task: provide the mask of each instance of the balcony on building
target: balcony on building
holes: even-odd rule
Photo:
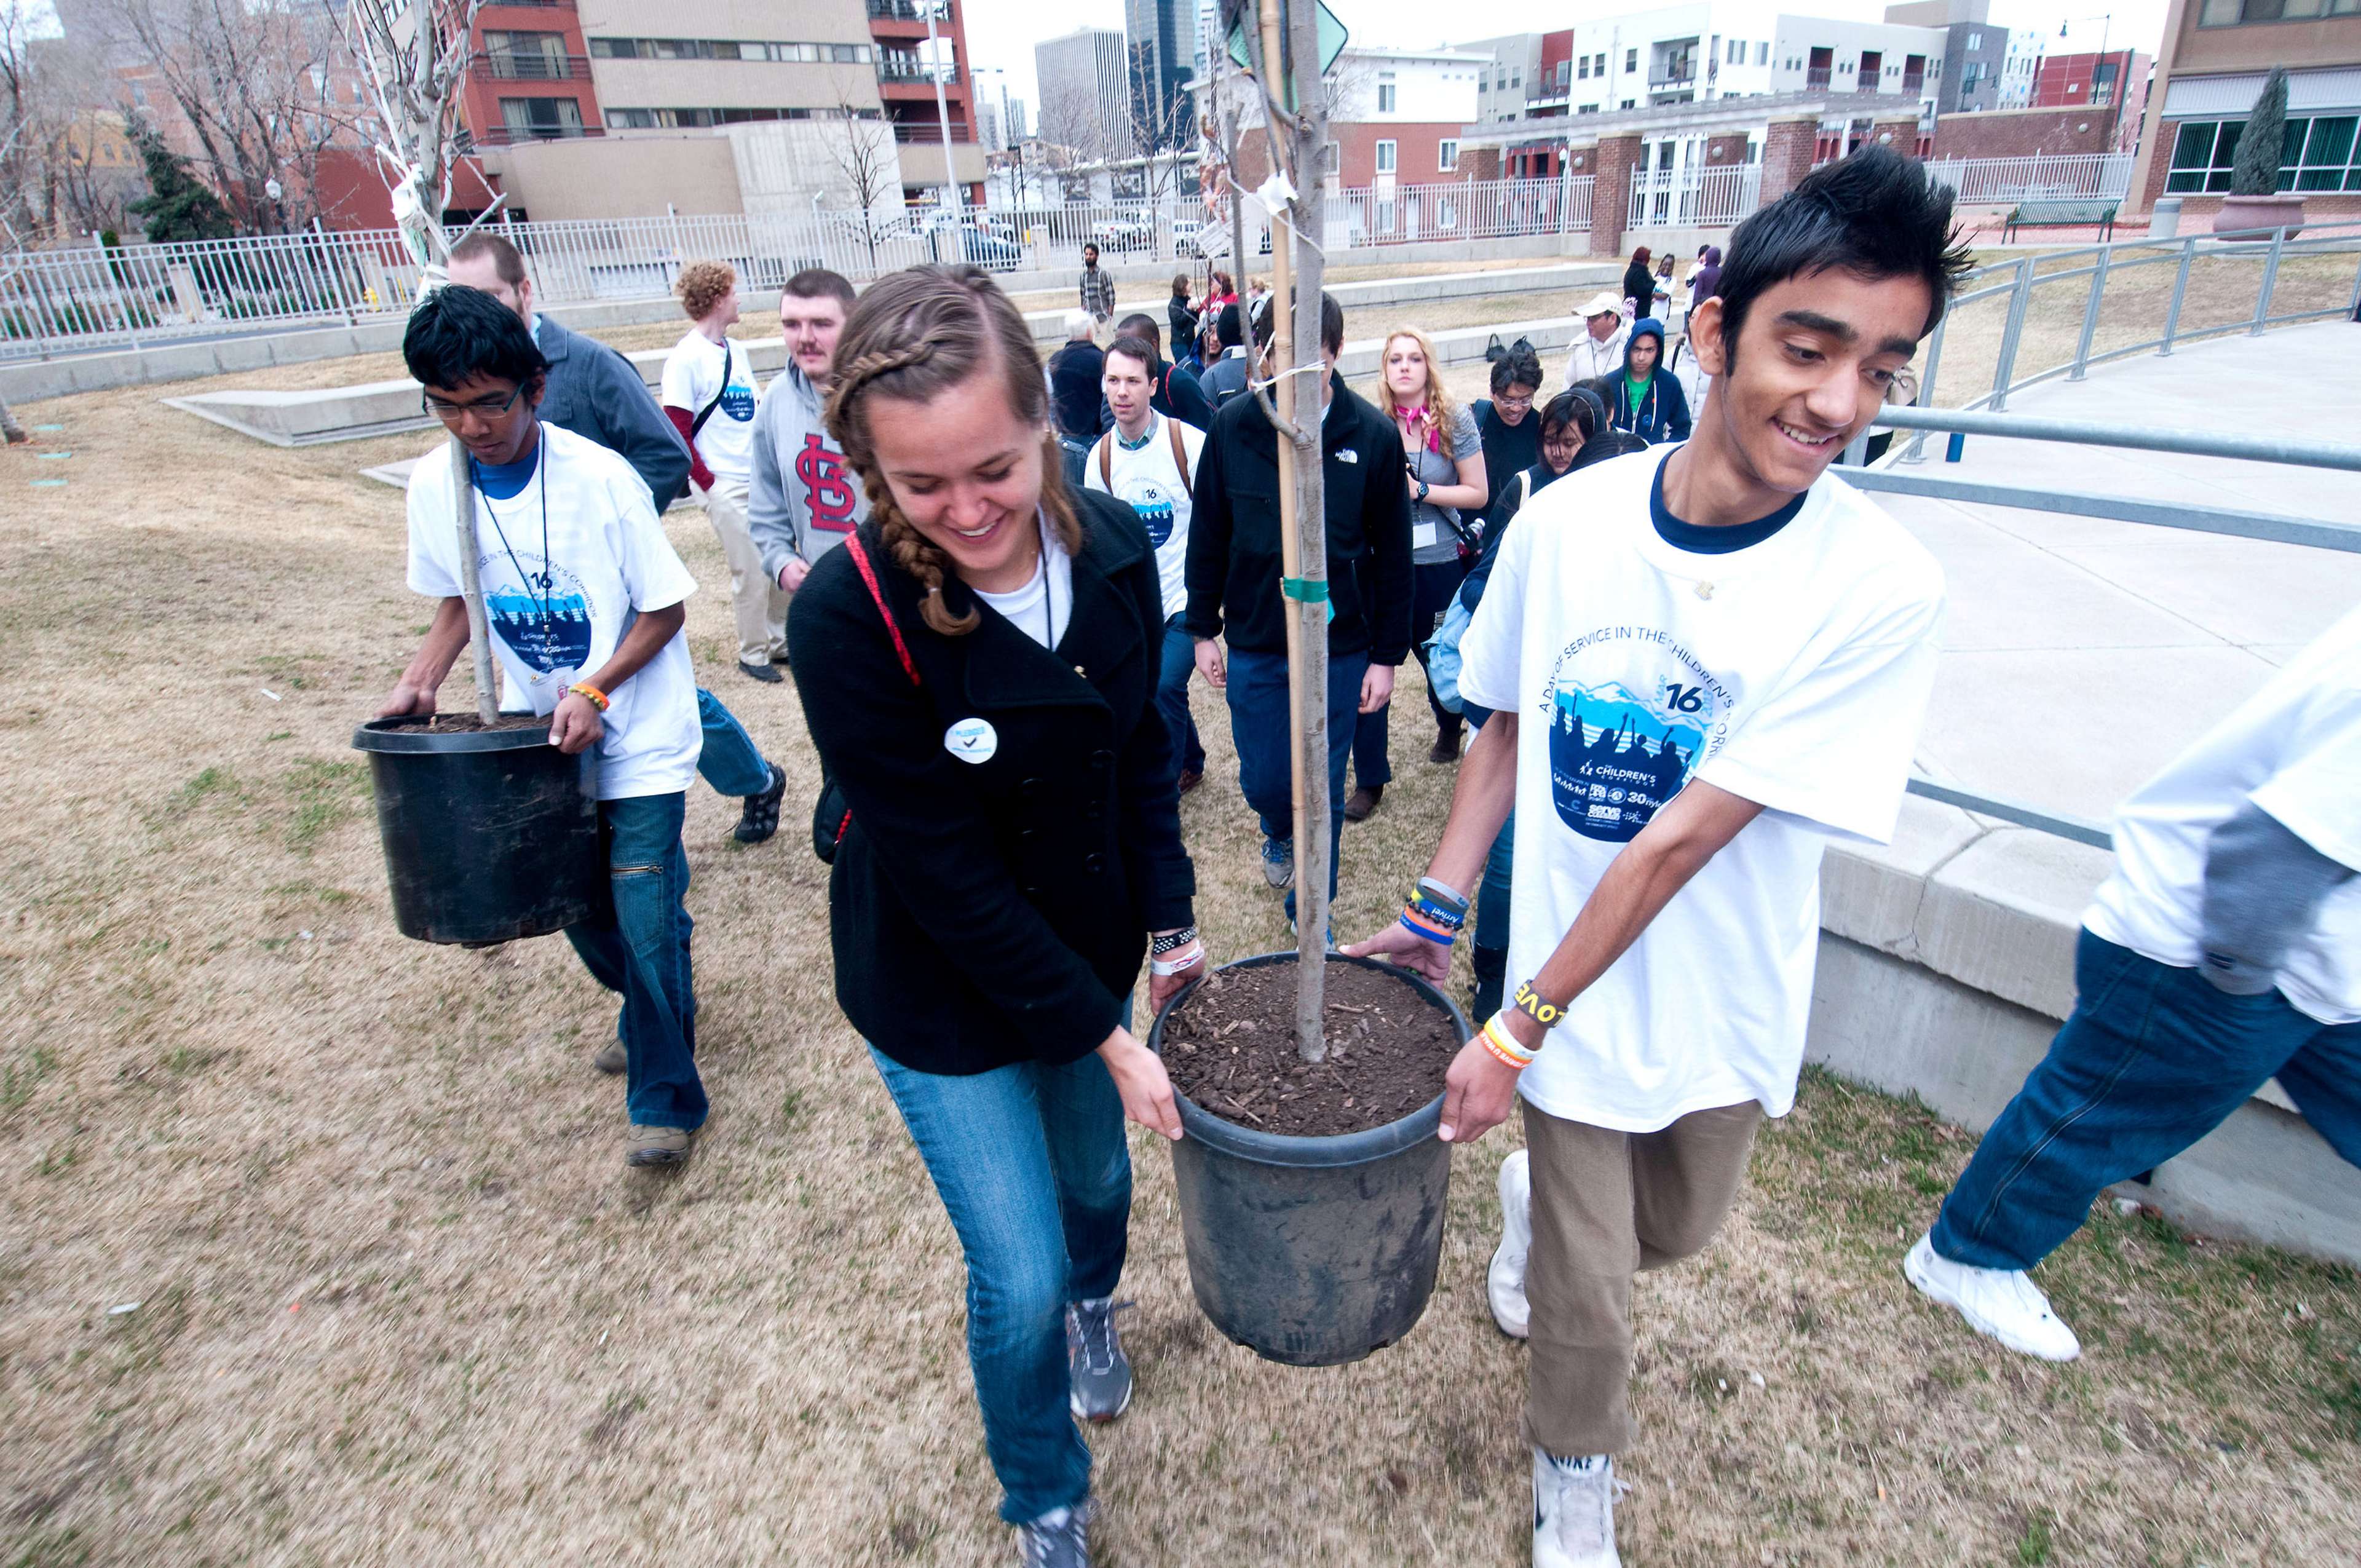
[[[589,59],[586,56],[531,52],[487,51],[473,62],[469,70],[478,77],[505,82],[589,80]]]
[[[952,0],[865,0],[871,37],[880,40],[903,41],[927,38],[930,14],[938,36],[947,36],[953,22]]]
[[[877,74],[881,85],[897,85],[914,83],[928,86],[939,81],[947,85],[957,84],[961,79],[957,64],[947,61],[939,63],[930,62],[915,54],[881,50],[877,58]]]

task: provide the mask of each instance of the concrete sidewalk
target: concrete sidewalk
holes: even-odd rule
[[[2277,665],[2361,600],[2361,556],[2136,524],[1890,495],[1877,498],[1943,561],[1950,591],[1944,659],[1918,761],[1928,776],[1963,787],[2104,821],[2119,800],[2256,689]],[[2083,383],[2051,382],[2012,396],[2010,411],[2166,428],[2268,431],[2275,435],[2351,443],[2361,390],[2361,326],[2340,321],[2215,340],[2093,369]],[[1905,470],[2051,490],[2109,493],[2342,521],[2355,517],[2356,476],[2322,469],[1970,436],[1961,463],[1942,463],[1944,437],[1929,433],[1925,462]]]

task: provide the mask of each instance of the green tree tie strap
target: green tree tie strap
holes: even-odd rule
[[[1326,608],[1326,621],[1333,621],[1334,611],[1329,594],[1329,585],[1326,579],[1290,578],[1283,577],[1281,583],[1282,597],[1306,603],[1323,603]]]

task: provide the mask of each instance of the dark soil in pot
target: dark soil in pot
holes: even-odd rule
[[[1403,978],[1353,963],[1326,965],[1326,1058],[1315,1066],[1302,1061],[1295,1042],[1296,970],[1284,965],[1220,970],[1203,980],[1178,1003],[1163,1025],[1162,1055],[1176,1089],[1209,1113],[1257,1131],[1297,1137],[1352,1134],[1389,1124],[1432,1102],[1443,1091],[1445,1074],[1461,1044],[1451,1021]]]
[[[485,725],[478,715],[473,713],[453,712],[437,714],[426,718],[410,717],[379,721],[380,728],[391,730],[413,730],[442,734],[470,733],[537,728],[546,730],[550,723],[549,718],[530,713],[503,714],[489,726]]]

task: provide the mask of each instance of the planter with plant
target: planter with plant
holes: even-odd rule
[[[475,489],[466,447],[455,436],[447,444],[458,503],[454,515],[477,700],[473,713],[376,719],[357,729],[353,745],[368,755],[397,928],[418,940],[479,946],[555,932],[589,917],[608,896],[608,872],[599,843],[595,748],[569,757],[550,743],[545,718],[500,711],[486,600],[477,569]],[[421,299],[443,283],[451,241],[435,215],[451,202],[451,170],[461,155],[454,131],[479,0],[356,0],[351,15],[354,49],[376,93],[375,151],[393,176],[393,203],[405,246],[422,270]]]
[[[1228,964],[1174,997],[1148,1034],[1171,1075],[1186,1135],[1172,1147],[1187,1255],[1195,1299],[1220,1332],[1269,1360],[1323,1366],[1358,1359],[1402,1336],[1423,1312],[1439,1265],[1452,1149],[1437,1137],[1445,1073],[1470,1030],[1441,992],[1393,966],[1327,951],[1329,856],[1327,560],[1321,428],[1321,152],[1327,133],[1316,6],[1308,0],[1260,0],[1260,7],[1226,5],[1245,34],[1275,175],[1256,196],[1288,236],[1272,247],[1273,379],[1254,391],[1276,433],[1292,732],[1298,948]]]
[[[2265,231],[2282,230],[2290,239],[2301,231],[2305,218],[2301,195],[2280,188],[2285,145],[2288,80],[2284,68],[2275,68],[2265,82],[2236,143],[2230,187],[2214,219],[2213,232],[2219,235],[2238,234],[2257,242],[2269,237]]]

